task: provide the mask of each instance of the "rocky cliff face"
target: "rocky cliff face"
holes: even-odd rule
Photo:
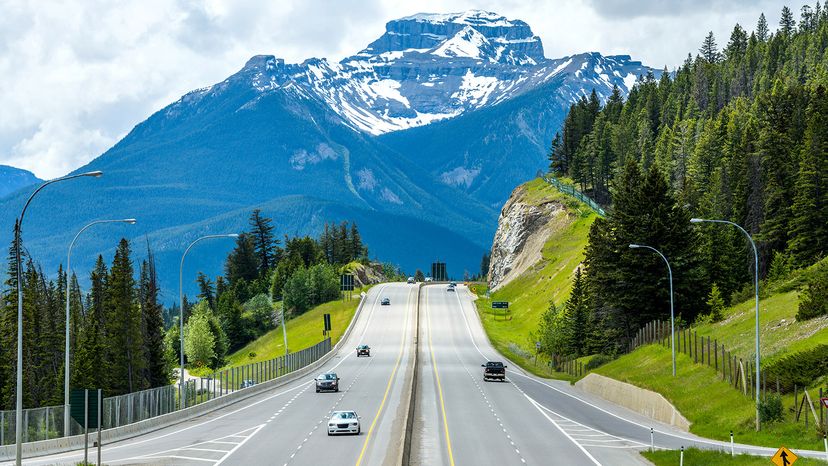
[[[489,270],[489,288],[496,290],[524,272],[542,259],[542,248],[551,235],[555,230],[556,219],[568,213],[558,201],[546,200],[535,202],[527,200],[527,187],[523,185],[515,189],[501,211],[491,251],[491,258]]]

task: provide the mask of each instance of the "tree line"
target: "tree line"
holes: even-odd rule
[[[69,278],[61,266],[55,279],[51,281],[25,252],[21,252],[24,327],[23,332],[23,397],[25,408],[63,404],[65,303],[67,285],[70,299],[70,346],[71,362],[70,383],[72,387],[101,388],[107,397],[169,384],[170,374],[163,352],[163,307],[159,301],[159,291],[152,252],[148,249],[148,256],[136,272],[129,242],[123,238],[119,243],[111,267],[107,266],[100,255],[90,275],[90,290],[82,293],[74,272]],[[17,327],[17,259],[13,244],[9,252],[7,274],[0,307],[0,409],[13,409],[15,402]]]
[[[322,303],[336,299],[340,296],[340,277],[343,266],[354,261],[368,262],[368,250],[355,223],[346,222],[325,224],[322,232],[318,238],[307,236],[277,238],[274,233],[273,221],[255,209],[249,219],[249,231],[240,234],[225,261],[224,274],[213,280],[201,272],[197,279],[199,293],[192,305],[185,299],[185,357],[191,365],[217,368],[223,365],[224,357],[276,327],[278,321],[275,303],[281,302],[287,319],[297,316]],[[180,357],[180,333],[176,308],[172,315],[170,326],[165,337],[165,355],[171,365],[176,365]]]
[[[722,307],[752,295],[753,253],[741,232],[730,226],[688,223],[691,217],[730,220],[744,227],[755,240],[759,251],[759,277],[769,281],[818,261],[828,253],[828,45],[828,8],[803,6],[798,24],[789,8],[784,7],[778,30],[772,33],[763,14],[750,34],[737,24],[721,52],[712,33],[708,34],[695,57],[689,55],[681,67],[656,79],[652,73],[641,77],[624,102],[617,88],[602,106],[595,92],[572,105],[561,130],[552,141],[549,154],[551,172],[568,177],[599,202],[609,207],[608,218],[597,219],[590,230],[585,262],[576,275],[571,298],[562,305],[552,304],[537,332],[547,353],[580,355],[618,350],[644,322],[669,316],[669,290],[666,266],[656,253],[628,248],[630,243],[642,243],[661,250],[670,261],[674,277],[676,314],[684,321],[719,318]]]

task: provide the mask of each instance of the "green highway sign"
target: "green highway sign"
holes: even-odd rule
[[[97,428],[99,402],[97,389],[88,389],[88,414],[86,416],[84,410],[85,404],[85,393],[87,390],[83,389],[72,389],[70,393],[70,416],[82,427],[87,427],[93,429]],[[85,418],[88,418],[88,426],[84,424]]]

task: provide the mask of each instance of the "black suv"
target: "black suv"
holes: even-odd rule
[[[338,392],[339,388],[338,381],[339,383],[339,378],[336,373],[331,372],[327,373],[321,374],[315,379],[316,389],[317,394],[322,391],[331,391]]]
[[[484,369],[483,377],[484,381],[491,379],[498,379],[504,382],[505,378],[505,372],[506,366],[501,362],[496,362],[490,361],[485,364],[480,365],[485,368]]]
[[[357,357],[359,357],[363,355],[371,357],[370,356],[370,347],[367,345],[361,345],[356,348],[356,353]]]

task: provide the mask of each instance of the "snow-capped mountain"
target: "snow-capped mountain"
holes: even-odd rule
[[[94,218],[138,218],[139,224],[120,234],[129,234],[141,251],[149,242],[156,257],[163,290],[175,289],[180,252],[197,235],[247,230],[247,215],[257,207],[274,219],[279,235],[317,235],[326,221],[355,221],[375,257],[394,262],[411,272],[437,257],[448,262],[452,275],[461,276],[464,269],[475,272],[494,234],[498,212],[513,188],[546,166],[545,154],[571,103],[594,90],[605,99],[616,85],[625,95],[639,76],[652,71],[629,57],[584,53],[556,59],[545,58],[542,43],[526,23],[488,12],[471,11],[457,14],[420,14],[391,21],[379,38],[355,54],[337,62],[316,58],[292,64],[268,55],[252,57],[241,70],[217,84],[191,92],[147,118],[118,143],[79,171],[102,170],[106,175],[100,179],[57,184],[39,195],[31,216],[42,220],[26,225],[26,246],[48,270],[55,270],[73,233]],[[90,232],[77,250],[78,270],[89,268],[99,252],[110,256],[115,243],[111,232]],[[229,243],[210,242],[193,251],[193,263],[210,275],[220,274]],[[0,224],[11,225],[27,194],[20,191],[0,201]],[[11,241],[11,230],[0,230],[0,243]]]
[[[604,99],[616,85],[624,92],[631,89],[637,78],[650,70],[628,56],[603,56],[597,53],[587,53],[555,59],[545,59],[541,40],[524,21],[508,19],[492,12],[473,10],[454,14],[418,14],[389,22],[383,35],[360,52],[337,63],[315,58],[296,64],[287,64],[281,59],[268,55],[252,57],[238,74],[215,86],[197,91],[189,100],[217,92],[238,81],[246,82],[261,93],[290,88],[308,97],[321,100],[341,117],[351,128],[375,135],[429,124],[435,121],[456,117],[466,112],[496,105],[532,90],[558,77],[565,77],[566,98],[575,99],[594,89]]]

